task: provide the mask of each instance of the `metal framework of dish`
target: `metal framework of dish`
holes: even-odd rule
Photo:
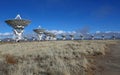
[[[5,22],[14,29],[13,30],[15,36],[15,40],[18,41],[22,39],[23,39],[22,35],[24,31],[24,28],[32,21],[22,19],[19,14],[14,18],[16,19],[6,20]]]
[[[36,33],[37,33],[39,40],[42,40],[43,35],[45,31],[45,29],[39,28],[32,30]]]

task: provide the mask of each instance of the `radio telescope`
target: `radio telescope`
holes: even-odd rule
[[[101,37],[102,37],[102,41],[103,40],[105,39],[105,35],[103,33]]]
[[[42,40],[43,35],[42,35],[45,31],[45,29],[39,28],[32,30],[36,33],[37,33],[39,40]]]
[[[94,41],[94,37],[95,37],[93,33],[91,36],[92,41],[93,39]]]
[[[25,20],[21,18],[19,14],[15,17],[15,19],[6,20],[5,22],[14,29],[13,30],[15,36],[15,40],[18,41],[22,39],[22,35],[24,31],[24,28],[31,22],[29,20]]]
[[[74,35],[72,34],[68,35],[70,36],[71,40],[74,40]]]
[[[61,35],[62,39],[62,40],[66,40],[66,35],[64,34]]]
[[[49,33],[50,35],[50,40],[57,40],[56,35],[53,33]]]
[[[51,36],[50,32],[46,32],[44,33],[46,36],[45,40],[50,40]]]
[[[84,40],[84,37],[81,33],[80,36],[81,40]]]

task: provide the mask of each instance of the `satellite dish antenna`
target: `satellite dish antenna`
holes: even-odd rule
[[[15,37],[16,42],[23,39],[22,34],[24,30],[24,26],[25,27],[32,21],[22,19],[19,14],[13,19],[8,20],[4,21],[10,26],[14,29],[13,30]]]

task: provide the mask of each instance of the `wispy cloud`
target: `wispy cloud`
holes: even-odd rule
[[[14,34],[12,33],[7,32],[3,33],[0,33],[0,36],[9,36]]]
[[[57,35],[58,34],[75,34],[77,32],[73,31],[69,31],[57,30],[49,30],[47,31],[53,33]]]
[[[95,32],[96,34],[101,33],[101,31],[97,31]]]

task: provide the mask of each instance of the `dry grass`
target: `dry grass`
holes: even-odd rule
[[[36,42],[32,42],[14,43],[10,44],[10,43],[0,45],[0,75],[87,75],[89,71],[92,72],[91,69],[92,68],[90,63],[93,63],[86,59],[86,56],[90,56],[105,55],[106,50],[104,49],[108,48],[105,46],[108,44],[114,44],[117,42],[115,41],[111,41],[107,40],[109,41],[54,41]],[[92,73],[91,75],[93,75]]]

